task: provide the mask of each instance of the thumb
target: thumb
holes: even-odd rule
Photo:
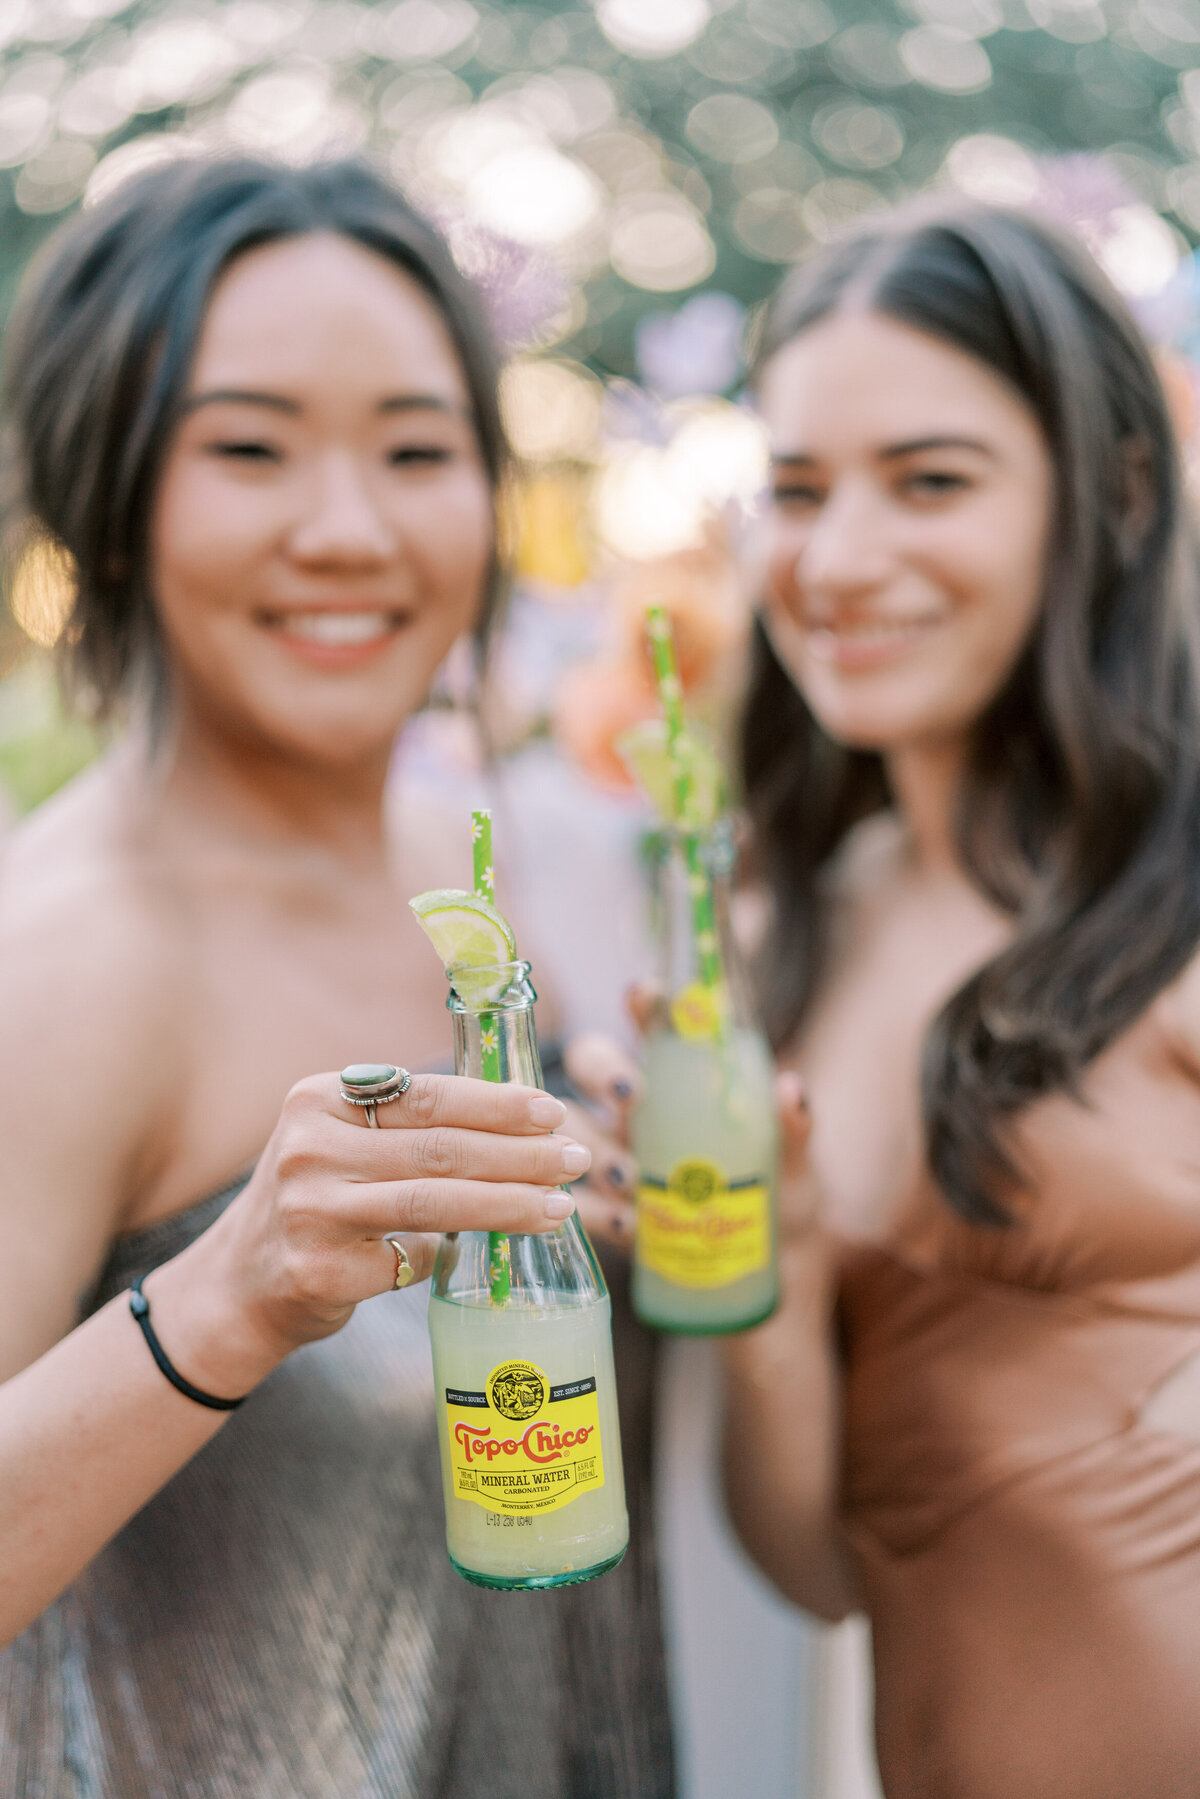
[[[775,1093],[782,1134],[781,1151],[782,1171],[784,1175],[799,1175],[806,1171],[808,1146],[812,1125],[804,1081],[795,1071],[779,1072],[776,1080]]]

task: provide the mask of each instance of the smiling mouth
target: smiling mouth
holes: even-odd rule
[[[843,621],[836,624],[809,624],[808,641],[810,653],[819,661],[850,669],[872,667],[898,657],[924,639],[944,621],[939,614],[903,620],[873,620]]]
[[[326,611],[266,612],[260,615],[262,623],[275,632],[302,643],[325,649],[358,649],[381,644],[404,628],[411,616],[408,612],[375,610],[331,610]]]

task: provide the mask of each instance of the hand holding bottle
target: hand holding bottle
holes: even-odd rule
[[[196,1382],[218,1392],[244,1392],[292,1349],[340,1329],[359,1301],[393,1287],[397,1260],[384,1235],[399,1234],[419,1279],[429,1276],[441,1231],[493,1230],[536,1233],[553,1230],[574,1207],[559,1185],[587,1168],[587,1149],[553,1133],[566,1116],[562,1102],[534,1088],[429,1074],[415,1076],[403,1097],[378,1109],[379,1130],[367,1129],[359,1112],[340,1097],[340,1078],[329,1073],[300,1082],[287,1097],[278,1125],[245,1190],[196,1244],[148,1278],[147,1293],[165,1302],[156,1309],[169,1352]]]
[[[584,1104],[568,1103],[566,1130],[589,1149],[592,1160],[588,1175],[573,1189],[580,1219],[593,1241],[604,1243],[627,1255],[632,1254],[636,1216],[634,1202],[638,1167],[630,1148],[631,1114],[642,1096],[643,1082],[639,1065],[616,1040],[600,1032],[585,1032],[567,1044],[563,1058],[567,1073]]]
[[[593,1162],[588,1174],[574,1189],[581,1221],[594,1239],[631,1252],[636,1213],[632,1198],[637,1183],[637,1165],[630,1148],[631,1120],[643,1090],[642,1068],[614,1038],[589,1031],[566,1047],[565,1063],[572,1082],[587,1103],[587,1107],[567,1103],[566,1129],[588,1148]],[[820,1202],[807,1155],[812,1123],[803,1080],[793,1070],[781,1070],[775,1080],[775,1102],[779,1120],[781,1151],[777,1197],[781,1255],[794,1243],[805,1241],[820,1222]],[[629,990],[628,1008],[640,1031],[645,1032],[662,1002],[662,989],[652,983],[639,983]]]

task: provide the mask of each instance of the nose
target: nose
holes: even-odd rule
[[[794,577],[799,589],[835,602],[849,600],[877,589],[889,576],[892,561],[883,506],[867,486],[849,483],[833,488],[809,526],[794,564]]]
[[[369,481],[352,453],[333,450],[319,462],[305,497],[303,513],[290,534],[289,551],[299,561],[313,565],[361,568],[378,565],[388,560],[396,549],[396,533],[372,492]]]

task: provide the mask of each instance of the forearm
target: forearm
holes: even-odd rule
[[[8,1642],[57,1596],[140,1507],[214,1435],[231,1414],[206,1408],[178,1393],[156,1366],[129,1309],[127,1295],[119,1296],[0,1388],[0,1643]],[[147,1279],[155,1326],[171,1359],[195,1384],[224,1397],[239,1397],[268,1372],[272,1358],[220,1315],[220,1295],[209,1294],[188,1252]]]
[[[781,1262],[782,1296],[778,1312],[760,1328],[725,1340],[726,1383],[724,1465],[727,1502],[737,1533],[754,1560],[789,1599],[826,1618],[839,1619],[858,1606],[853,1568],[837,1518],[840,1386],[830,1331],[833,1278],[830,1253],[824,1239],[815,1232],[787,1248]]]

